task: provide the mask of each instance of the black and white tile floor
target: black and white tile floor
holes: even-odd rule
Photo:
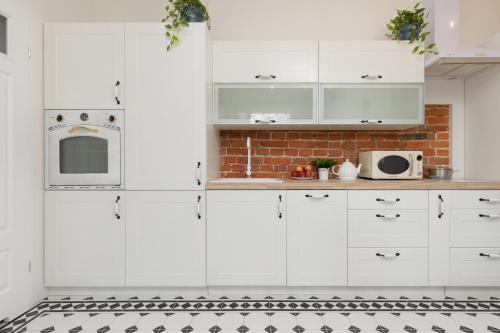
[[[106,333],[235,333],[278,333],[282,332],[299,333],[330,333],[334,332],[351,333],[379,333],[391,332],[406,333],[421,332],[436,333],[449,332],[500,333],[500,299],[478,300],[471,298],[464,300],[434,300],[426,298],[415,300],[403,298],[395,300],[382,299],[368,300],[357,298],[353,300],[346,300],[337,298],[321,299],[313,297],[305,299],[295,297],[283,298],[269,297],[258,299],[248,297],[207,299],[203,297],[192,299],[178,297],[169,299],[157,297],[147,299],[134,297],[128,299],[85,297],[48,298],[24,314],[0,329],[0,333],[53,333],[85,333],[89,332]]]

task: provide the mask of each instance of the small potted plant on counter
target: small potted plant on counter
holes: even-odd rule
[[[319,180],[326,181],[329,179],[330,169],[337,164],[336,161],[328,159],[318,159],[316,160],[311,162],[311,165],[317,168],[318,170]]]
[[[428,45],[424,44],[431,32],[423,32],[428,25],[426,19],[429,14],[425,8],[421,7],[421,3],[419,2],[411,9],[397,10],[397,14],[387,25],[389,32],[386,36],[394,40],[407,41],[409,44],[414,45],[413,52],[422,55],[426,53],[437,54],[436,49],[436,44],[432,43]]]
[[[166,37],[170,40],[166,50],[169,51],[180,42],[179,34],[182,29],[188,27],[190,22],[207,22],[208,26],[211,27],[209,23],[210,19],[207,9],[200,0],[168,0],[168,3],[166,7],[166,15],[162,22],[165,26],[166,32]]]

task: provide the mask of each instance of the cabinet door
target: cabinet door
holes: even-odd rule
[[[424,85],[419,83],[417,84],[322,84],[320,88],[320,123],[333,124],[423,124],[424,120]]]
[[[45,198],[45,284],[49,287],[120,287],[125,286],[125,218],[121,212],[124,201],[124,192],[92,191],[79,191],[69,192],[55,191],[51,192],[46,191]]]
[[[450,283],[450,209],[450,201],[451,191],[445,191],[431,190],[429,193],[429,254],[429,286],[448,286]]]
[[[127,273],[126,284],[130,287],[157,286],[205,286],[205,197],[204,192],[188,191],[152,192],[130,191],[127,195],[126,213],[127,217],[127,252]]]
[[[332,286],[347,285],[347,195],[345,191],[287,191],[287,215],[288,219],[287,238],[287,273],[287,284],[295,286]]]
[[[318,41],[270,42],[247,42],[234,42],[214,42],[214,82],[221,83],[256,83],[269,81],[273,83],[294,82],[292,83],[307,82],[317,82],[318,76]]]
[[[317,84],[261,84],[257,85],[253,84],[216,84],[214,87],[214,97],[215,123],[258,124],[278,124],[282,123],[311,124],[316,123],[317,115]]]
[[[207,284],[214,286],[248,285],[257,286],[277,286],[286,284],[286,193],[282,191],[276,191],[258,190],[254,191],[242,190],[228,191],[207,191],[207,198],[207,241],[208,245],[207,262]]]
[[[53,23],[45,25],[45,109],[125,109],[125,100],[123,89],[125,85],[124,78],[124,24],[77,24]]]
[[[166,42],[163,24],[126,24],[126,48],[127,58],[126,65],[128,84],[126,90],[127,99],[126,144],[125,164],[127,190],[203,190],[205,180],[201,171],[205,169],[204,155],[205,151],[206,92],[205,69],[205,24],[193,24],[180,35],[182,42],[170,52],[166,52]]]
[[[347,42],[320,42],[319,50],[320,82],[324,83],[424,83],[424,56],[412,54],[412,46],[403,43],[392,41],[360,41]]]
[[[496,286],[500,286],[500,248],[452,248],[450,258],[450,278],[452,286],[476,286],[481,287]]]

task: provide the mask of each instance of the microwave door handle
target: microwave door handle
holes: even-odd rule
[[[413,159],[413,155],[411,154],[409,154],[410,165],[410,169],[409,174],[410,177],[413,176],[414,163]]]

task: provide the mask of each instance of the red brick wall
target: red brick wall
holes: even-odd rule
[[[290,178],[290,173],[293,167],[298,164],[306,164],[317,158],[327,158],[334,159],[341,163],[347,158],[357,164],[358,152],[369,150],[422,150],[424,154],[424,169],[439,165],[450,166],[450,128],[450,105],[427,105],[425,125],[402,131],[302,131],[287,130],[283,131],[236,131],[226,130],[220,132],[220,167],[221,177],[244,177],[247,159],[246,138],[252,137],[252,165],[254,177],[269,177]]]

